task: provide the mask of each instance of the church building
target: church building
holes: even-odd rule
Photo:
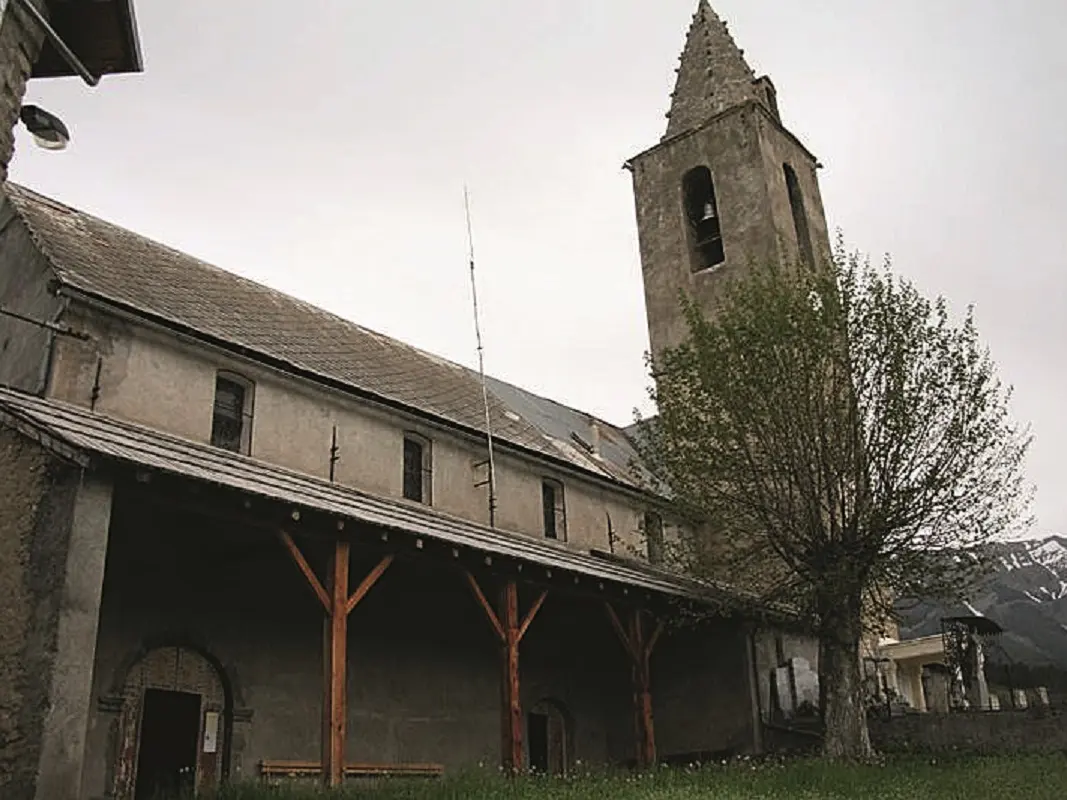
[[[680,528],[632,467],[635,449],[628,430],[490,377],[484,387],[477,373],[211,265],[19,185],[5,184],[0,209],[0,797],[139,800],[163,786],[205,791],[224,781],[317,778],[330,786],[369,775],[433,776],[476,765],[564,774],[578,763],[639,766],[774,749],[789,738],[782,716],[812,696],[816,646],[786,609],[766,607],[741,587],[694,580],[676,570],[664,552]],[[771,80],[754,75],[720,18],[701,0],[686,39],[664,138],[631,160],[648,321],[653,352],[684,337],[677,290],[708,300],[723,278],[755,258],[817,259],[829,246],[813,155],[782,125]]]

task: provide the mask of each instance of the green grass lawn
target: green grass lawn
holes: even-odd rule
[[[702,798],[714,800],[848,800],[852,798],[878,798],[882,800],[1061,800],[1067,797],[1067,755],[941,760],[926,758],[891,759],[883,766],[860,767],[832,765],[815,761],[795,761],[783,765],[742,763],[688,770],[659,769],[655,773],[586,775],[563,779],[529,777],[509,781],[492,776],[471,774],[430,782],[389,781],[373,786],[356,784],[333,797],[420,800],[691,800]],[[227,788],[219,800],[309,800],[324,796],[312,789],[251,785]]]

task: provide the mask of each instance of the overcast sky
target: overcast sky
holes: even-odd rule
[[[135,0],[146,69],[141,75],[108,77],[92,91],[74,79],[32,83],[27,97],[61,116],[72,130],[73,145],[61,154],[36,150],[23,130],[11,173],[21,183],[368,326],[468,365],[476,364],[461,187],[470,184],[487,369],[501,378],[625,425],[646,401],[646,332],[631,188],[622,162],[660,139],[676,64],[697,0],[461,0],[457,2],[341,0],[180,0]],[[1060,0],[897,0],[718,0],[714,3],[757,72],[772,74],[784,121],[823,161],[822,188],[830,225],[842,228],[850,244],[877,257],[891,252],[897,270],[960,308],[971,302],[1004,379],[1015,385],[1014,414],[1034,427],[1029,473],[1038,486],[1038,532],[1067,532],[1067,425],[1062,419],[1067,401],[1067,114],[1065,103],[1067,4]]]

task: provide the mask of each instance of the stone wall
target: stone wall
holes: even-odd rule
[[[1067,752],[1067,706],[1037,708],[1023,711],[975,712],[912,714],[887,719],[872,719],[869,724],[872,741],[879,750],[890,752],[917,752],[928,753],[951,752],[990,754],[1007,754],[1027,752]]]
[[[707,314],[711,314],[729,280],[754,264],[789,263],[797,257],[797,238],[783,166],[788,163],[797,174],[804,205],[804,215],[815,252],[825,258],[830,248],[815,164],[798,140],[785,130],[762,105],[751,103],[732,108],[709,121],[704,127],[668,141],[634,158],[631,163],[648,326],[652,352],[681,343],[689,334],[677,297],[680,290],[691,296]],[[692,168],[706,166],[712,173],[726,261],[713,268],[694,272],[682,194],[683,176]]]
[[[6,180],[8,167],[14,151],[14,131],[32,67],[38,56],[43,40],[43,33],[17,4],[8,0],[0,0],[0,181]],[[43,0],[34,0],[38,6],[45,7]]]
[[[79,794],[89,707],[89,695],[110,511],[110,484],[74,465],[49,456],[39,445],[6,427],[0,426],[0,589],[0,797],[74,800]]]
[[[24,658],[31,647],[41,656],[49,649],[33,647],[31,636],[33,609],[32,574],[35,560],[32,546],[37,520],[49,482],[49,459],[41,449],[27,443],[12,432],[0,427],[0,473],[5,477],[0,484],[0,796],[30,797],[40,749],[35,733],[40,721],[38,712],[46,700],[41,686],[31,683],[32,673]],[[47,564],[40,564],[40,572],[50,572]]]

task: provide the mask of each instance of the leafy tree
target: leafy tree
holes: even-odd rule
[[[970,582],[981,559],[947,557],[1028,525],[1029,490],[1021,474],[1030,434],[1013,423],[1007,410],[1011,389],[1002,385],[976,331],[972,309],[954,323],[944,299],[926,300],[909,282],[844,251],[840,243],[825,270],[778,265],[752,268],[729,281],[708,315],[683,297],[690,339],[650,360],[658,416],[642,424],[637,447],[644,462],[668,491],[675,513],[695,522],[686,548],[688,567],[702,577],[726,578],[771,600],[790,603],[810,620],[820,640],[819,666],[827,757],[862,760],[872,754],[861,691],[860,641],[871,620],[888,619],[893,596],[955,596]]]

